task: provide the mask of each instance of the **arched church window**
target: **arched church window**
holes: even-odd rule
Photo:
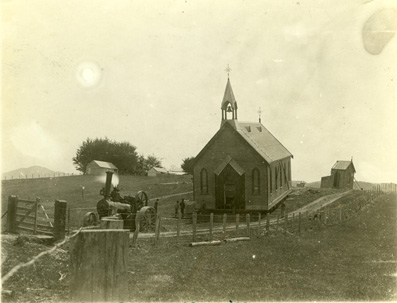
[[[201,171],[200,175],[200,179],[201,193],[203,194],[207,194],[208,192],[208,174],[206,169],[204,167]]]
[[[289,164],[287,161],[285,164],[286,169],[285,170],[285,183],[287,184],[289,181]]]
[[[283,174],[282,163],[280,163],[279,167],[280,175],[280,179],[279,177],[280,181],[280,188],[282,188],[283,184]]]
[[[260,194],[260,174],[258,169],[256,168],[254,168],[252,172],[252,193],[258,195]]]

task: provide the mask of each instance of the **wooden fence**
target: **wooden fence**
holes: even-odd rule
[[[161,233],[163,237],[172,237],[178,243],[183,235],[185,241],[206,241],[210,242],[239,237],[259,237],[271,235],[294,235],[299,236],[305,233],[340,224],[344,221],[359,214],[362,210],[366,210],[371,205],[376,205],[377,199],[382,193],[375,194],[368,192],[369,193],[355,199],[349,200],[344,203],[336,202],[319,209],[304,212],[294,211],[289,213],[285,212],[284,217],[281,211],[271,215],[258,213],[244,214],[212,214],[200,215],[200,223],[198,223],[198,213],[193,213],[190,223],[185,225],[185,229],[181,229],[181,215],[173,218],[176,230],[172,232],[161,232],[161,221],[172,218],[163,218],[157,215],[154,242],[158,243]],[[133,235],[133,245],[137,244],[139,237],[138,228]],[[139,218],[137,217],[135,222],[139,225]]]
[[[187,218],[182,218],[180,213],[176,217],[167,217],[156,214],[155,231],[150,234],[143,234],[139,232],[139,226],[141,218],[136,217],[135,222],[137,225],[132,240],[134,246],[138,242],[139,238],[152,238],[156,244],[160,238],[172,238],[177,242],[189,240],[194,241],[203,241],[224,240],[235,237],[256,237],[265,236],[270,234],[277,235],[293,234],[297,235],[338,224],[347,219],[358,214],[361,210],[366,208],[368,204],[373,204],[376,198],[386,193],[380,191],[376,192],[365,192],[364,195],[346,200],[341,200],[327,205],[322,208],[303,212],[296,211],[287,212],[277,211],[270,214],[253,213],[247,214],[234,214],[212,213],[202,214],[194,212],[192,216]],[[95,208],[68,209],[68,230],[74,230],[80,228],[82,225],[84,215],[88,212],[97,213]]]
[[[50,218],[44,207],[40,202],[40,197],[33,200],[21,199],[17,196],[9,196],[8,202],[6,230],[11,233],[19,233],[21,232],[26,233],[50,235],[51,237],[53,234],[56,239],[61,239],[65,237],[66,215],[66,201],[60,200],[55,200],[54,217],[53,219]]]
[[[54,178],[72,176],[80,176],[79,174],[69,173],[55,173],[51,174],[28,174],[20,175],[12,176],[14,175],[8,176],[3,176],[3,181],[17,180],[30,179],[49,178]]]

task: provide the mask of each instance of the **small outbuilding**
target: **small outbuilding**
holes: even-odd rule
[[[117,174],[118,170],[116,166],[109,162],[94,160],[87,165],[86,170],[86,174],[93,175],[100,175],[104,174],[109,171],[110,171]]]
[[[148,172],[148,176],[152,177],[156,177],[158,175],[164,174],[168,174],[168,172],[165,168],[159,167],[155,167],[151,168]]]
[[[331,169],[331,176],[325,176],[321,178],[321,188],[325,188],[348,189],[353,189],[354,179],[354,174],[356,171],[352,160],[350,161],[336,161],[336,162]]]

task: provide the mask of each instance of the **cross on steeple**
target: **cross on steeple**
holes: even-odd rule
[[[228,64],[226,69],[224,70],[227,72],[228,78],[229,80],[229,74],[232,70],[229,66],[229,64]]]
[[[260,106],[257,112],[259,115],[259,123],[261,123],[261,115],[262,111]]]

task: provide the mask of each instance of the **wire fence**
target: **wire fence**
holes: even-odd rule
[[[32,265],[40,258],[48,254],[49,254],[59,248],[66,243],[72,238],[76,236],[80,233],[83,228],[80,228],[79,230],[75,232],[72,236],[65,237],[65,239],[61,242],[52,247],[52,248],[42,252],[37,255],[27,262],[25,263],[21,263],[12,268],[8,273],[3,276],[2,275],[1,281],[3,285],[4,285],[6,281],[22,268],[25,267]]]

